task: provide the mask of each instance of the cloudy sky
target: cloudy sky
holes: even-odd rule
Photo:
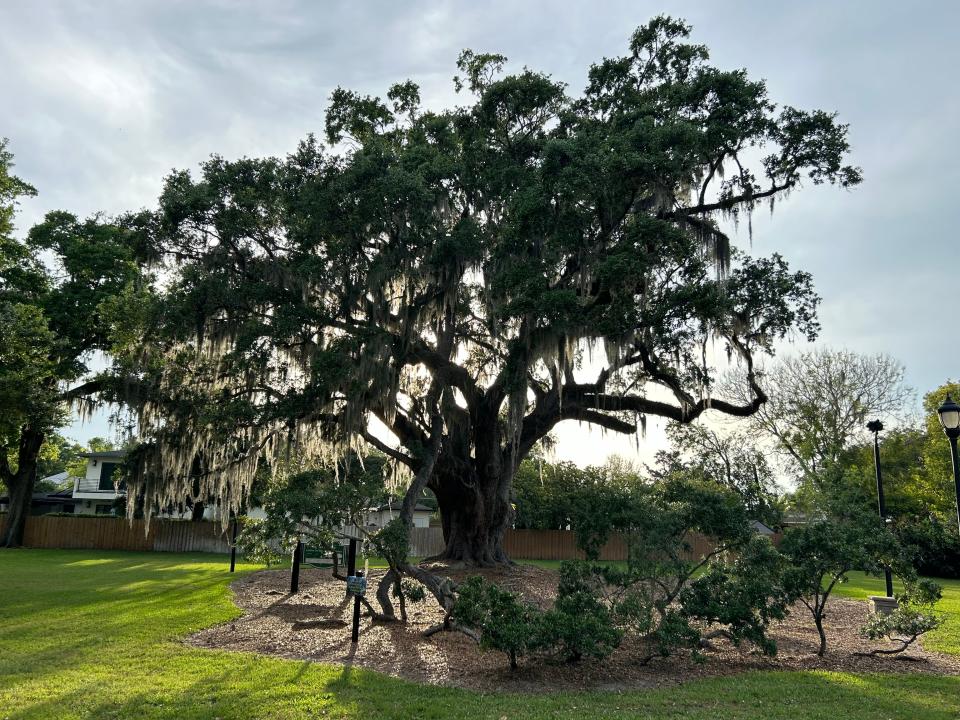
[[[514,69],[527,65],[581,88],[590,62],[624,52],[630,31],[661,11],[684,18],[694,25],[694,39],[710,46],[714,63],[723,68],[745,67],[768,82],[772,99],[800,107],[836,110],[849,125],[855,163],[864,168],[865,183],[849,193],[832,188],[806,188],[779,205],[773,217],[761,211],[754,221],[753,252],[782,252],[793,265],[812,272],[823,299],[821,343],[866,352],[887,352],[906,364],[910,384],[922,392],[960,374],[960,350],[953,313],[960,310],[957,265],[960,159],[959,2],[853,2],[572,2],[174,2],[3,1],[0,8],[0,136],[8,136],[19,174],[39,188],[40,196],[23,204],[19,224],[23,229],[50,210],[63,208],[82,215],[151,206],[169,169],[193,167],[212,152],[227,156],[285,154],[308,132],[321,130],[329,92],[338,85],[378,95],[396,80],[411,78],[420,84],[426,105],[440,107],[456,102],[450,81],[458,52],[463,48],[506,53]],[[560,430],[560,456],[583,462],[599,462],[608,452],[637,453],[633,439],[590,436],[576,426]],[[79,441],[107,431],[102,417],[66,430]],[[640,445],[642,458],[661,441],[656,427]]]

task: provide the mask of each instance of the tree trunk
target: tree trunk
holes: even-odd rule
[[[823,626],[822,617],[821,615],[815,615],[815,624],[819,634],[820,642],[819,648],[817,654],[821,657],[824,655],[827,647],[827,640]]]
[[[4,479],[9,491],[10,501],[6,525],[0,546],[5,547],[18,547],[22,545],[26,519],[30,513],[32,496],[36,480],[36,473],[39,453],[45,434],[26,427],[22,431],[18,451],[18,466],[16,472],[9,475]]]
[[[33,484],[29,478],[21,477],[20,473],[16,473],[8,482],[9,502],[6,525],[2,543],[3,547],[17,547],[22,546],[25,523],[30,511]]]
[[[437,498],[443,525],[445,549],[436,559],[471,566],[491,566],[501,564],[510,564],[510,560],[503,548],[504,533],[510,522],[512,511],[509,501],[509,490],[512,477],[484,476],[477,473],[470,474],[466,477],[445,472],[436,476],[433,488]]]

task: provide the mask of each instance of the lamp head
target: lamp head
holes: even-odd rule
[[[950,439],[956,439],[960,434],[960,405],[954,402],[949,394],[948,394],[944,402],[938,409],[938,416],[945,433]]]

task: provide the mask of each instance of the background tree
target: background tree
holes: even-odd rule
[[[384,101],[337,88],[327,111],[327,149],[311,136],[290,157],[205,162],[199,179],[180,171],[167,178],[157,211],[138,217],[144,236],[170,280],[120,371],[136,373],[149,386],[136,397],[143,440],[133,479],[159,505],[194,492],[184,479],[198,454],[209,467],[199,490],[239,508],[261,463],[292,446],[305,457],[342,456],[363,439],[416,477],[433,464],[426,482],[440,505],[448,560],[483,564],[507,561],[501,538],[511,519],[511,484],[518,465],[558,422],[574,420],[622,433],[636,433],[650,414],[688,423],[709,410],[744,417],[766,402],[753,360],[791,332],[814,338],[816,298],[808,274],[790,271],[782,257],[753,258],[735,249],[718,224],[723,217],[742,217],[808,182],[855,186],[861,173],[846,163],[846,129],[830,113],[774,107],[761,80],[709,66],[707,48],[687,42],[688,26],[661,16],[631,35],[627,54],[593,65],[584,92],[572,98],[563,84],[532,70],[501,76],[506,57],[464,51],[456,86],[471,96],[463,107],[445,111],[423,110],[415,83],[391,86]],[[745,370],[742,401],[721,396],[703,348],[716,339]],[[441,422],[437,438],[426,388],[435,387]],[[392,437],[372,435],[370,418],[377,418]]]
[[[513,526],[517,528],[538,529],[568,529],[581,504],[593,506],[604,502],[603,497],[647,482],[638,469],[614,456],[601,466],[591,466],[581,468],[570,462],[551,462],[542,458],[525,459],[520,465],[514,479],[512,491],[513,515]]]
[[[780,359],[766,372],[764,380],[770,398],[751,419],[753,427],[773,440],[800,482],[820,486],[822,469],[840,461],[844,452],[856,443],[864,444],[867,438],[866,422],[876,416],[887,418],[902,416],[913,391],[904,384],[904,367],[887,355],[865,355],[843,350],[820,348]]]
[[[0,145],[0,480],[9,488],[10,508],[0,546],[11,546],[20,544],[46,436],[65,421],[68,403],[80,403],[104,387],[98,380],[75,384],[89,374],[88,363],[94,352],[109,347],[109,326],[99,310],[105,300],[122,292],[138,275],[123,229],[94,218],[83,222],[65,212],[48,213],[43,223],[32,228],[24,242],[12,237],[12,218],[16,197],[34,193],[33,189],[9,174],[12,159],[4,143]]]
[[[909,426],[884,431],[880,436],[881,444],[880,451],[887,508],[900,540],[914,550],[918,570],[924,574],[940,577],[960,577],[960,541],[956,526],[956,503],[949,452],[936,411],[948,393],[957,393],[960,387],[957,383],[948,382],[924,396],[925,413],[920,422]],[[861,495],[864,505],[868,506],[876,503],[875,476],[872,440],[845,450],[840,462],[843,472],[842,479]]]
[[[923,477],[923,494],[932,499],[932,507],[946,520],[952,525],[955,517],[957,500],[953,482],[952,463],[948,446],[940,423],[937,410],[948,394],[955,398],[960,397],[960,382],[948,381],[925,395],[923,401],[924,415],[923,428],[925,440],[922,453]]]
[[[768,454],[755,445],[749,433],[742,429],[715,429],[698,423],[688,425],[672,424],[667,428],[667,435],[671,443],[671,449],[657,454],[657,467],[651,472],[654,479],[683,470],[697,472],[740,494],[752,518],[774,526],[781,521],[780,499],[778,495],[776,474],[768,459]]]

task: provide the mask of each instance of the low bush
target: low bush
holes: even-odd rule
[[[515,594],[474,575],[459,586],[457,600],[451,612],[451,618],[460,625],[477,631],[481,648],[499,650],[507,655],[511,669],[517,669],[519,657],[542,646],[543,613],[536,607],[523,601]]]
[[[784,558],[765,537],[756,536],[743,546],[732,561],[714,560],[702,575],[694,580],[680,592],[678,599],[680,616],[703,625],[721,626],[721,633],[738,646],[745,640],[753,643],[766,655],[775,655],[777,647],[767,633],[770,622],[785,618],[792,599],[784,583]]]
[[[609,655],[620,643],[623,633],[616,625],[608,604],[603,597],[603,580],[598,570],[588,563],[580,561],[568,561],[561,565],[558,594],[553,608],[546,612],[542,620],[542,645],[556,648],[569,661],[576,661],[585,656],[601,659]]]
[[[886,638],[897,645],[892,648],[876,649],[867,654],[874,655],[890,655],[902,653],[921,636],[943,624],[943,618],[933,610],[935,605],[940,599],[942,588],[937,584],[929,580],[919,580],[905,593],[898,597],[899,606],[892,614],[873,613],[861,630],[861,634],[874,641]]]

